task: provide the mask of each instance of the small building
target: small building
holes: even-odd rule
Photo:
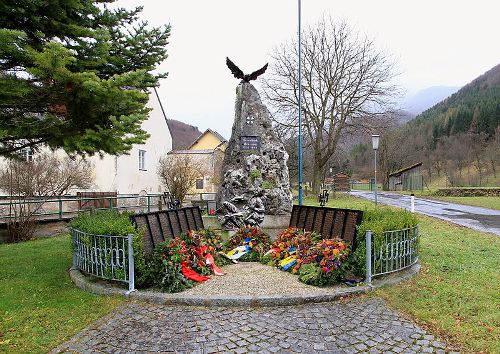
[[[337,192],[349,192],[350,190],[349,177],[347,174],[341,172],[334,175],[334,191]]]
[[[189,156],[194,164],[199,167],[200,173],[200,177],[192,188],[190,193],[216,193],[220,182],[220,175],[225,152],[227,145],[227,140],[218,133],[208,128],[206,131],[197,137],[187,149],[181,150],[174,150],[168,153],[169,156]]]
[[[422,162],[420,162],[413,165],[399,170],[390,174],[389,177],[389,191],[402,191],[423,190],[423,178],[421,170]]]
[[[227,145],[227,140],[218,133],[210,129],[208,129],[198,137],[196,139],[188,148],[188,150],[211,150],[220,149],[224,152]]]
[[[151,109],[147,118],[142,123],[141,128],[149,133],[149,137],[141,144],[134,144],[129,152],[118,156],[106,154],[96,154],[85,159],[92,165],[94,184],[85,192],[105,192],[111,195],[140,195],[161,193],[164,189],[157,173],[160,158],[172,149],[172,140],[165,115],[162,109],[159,97],[151,90],[147,106]],[[41,152],[50,153],[60,158],[64,158],[68,156],[63,149],[51,150],[47,147],[42,147]],[[30,148],[23,152],[23,156],[27,161],[36,158]],[[0,156],[0,169],[5,166],[6,160]],[[2,191],[5,195],[8,191]],[[78,191],[70,191],[73,193]]]

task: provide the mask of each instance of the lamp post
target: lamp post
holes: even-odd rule
[[[302,98],[301,75],[301,0],[298,0],[298,81],[299,87],[298,108],[298,202],[301,207],[303,202],[302,179],[303,178],[302,173]]]
[[[379,145],[379,140],[380,136],[378,135],[372,135],[372,145],[374,152],[374,162],[375,169],[374,180],[375,184],[374,191],[375,204],[377,205],[377,152]]]

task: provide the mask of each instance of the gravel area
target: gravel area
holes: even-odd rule
[[[291,274],[273,267],[254,262],[240,262],[237,264],[226,265],[221,269],[227,274],[223,276],[211,276],[211,279],[183,292],[183,294],[190,295],[242,295],[246,296],[269,295],[296,295],[327,294],[336,289],[348,287],[344,285],[340,285],[333,287],[321,288],[304,284],[299,281],[297,275]]]

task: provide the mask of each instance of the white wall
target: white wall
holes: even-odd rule
[[[148,119],[143,122],[142,129],[148,132],[150,136],[144,144],[134,145],[128,155],[114,156],[105,154],[101,159],[98,155],[86,158],[94,166],[94,186],[88,189],[91,191],[114,192],[121,194],[158,193],[166,189],[162,186],[157,174],[157,170],[160,158],[172,150],[172,138],[155,92],[152,91],[147,106],[152,109],[149,113]],[[145,170],[139,170],[139,150],[146,150]],[[57,156],[62,157],[67,156],[63,149],[59,149],[54,152]],[[5,166],[6,160],[0,156],[0,169]],[[50,152],[49,148],[42,148],[42,151]],[[0,194],[7,194],[6,191],[0,191]]]
[[[150,96],[147,106],[152,109],[149,114],[149,118],[142,125],[142,129],[148,132],[150,136],[144,144],[134,145],[128,155],[122,155],[117,157],[109,155],[105,155],[102,159],[96,155],[88,159],[94,164],[95,182],[95,188],[92,190],[101,191],[115,191],[120,194],[158,193],[163,191],[164,189],[157,175],[157,170],[160,158],[172,149],[172,138],[158,100],[156,95],[153,90]],[[145,150],[145,170],[139,170],[139,150]]]

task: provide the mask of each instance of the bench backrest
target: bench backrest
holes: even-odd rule
[[[289,226],[294,227],[308,231],[314,231],[320,233],[325,239],[332,238],[339,238],[349,242],[353,250],[356,248],[356,238],[357,226],[362,222],[363,211],[359,210],[330,208],[324,207],[305,206],[293,205]]]
[[[176,237],[190,230],[196,230],[204,228],[201,212],[199,207],[186,207],[178,209],[158,211],[154,212],[135,214],[130,216],[131,221],[138,228],[144,229],[143,245],[145,254],[150,255],[158,244],[162,242]]]

